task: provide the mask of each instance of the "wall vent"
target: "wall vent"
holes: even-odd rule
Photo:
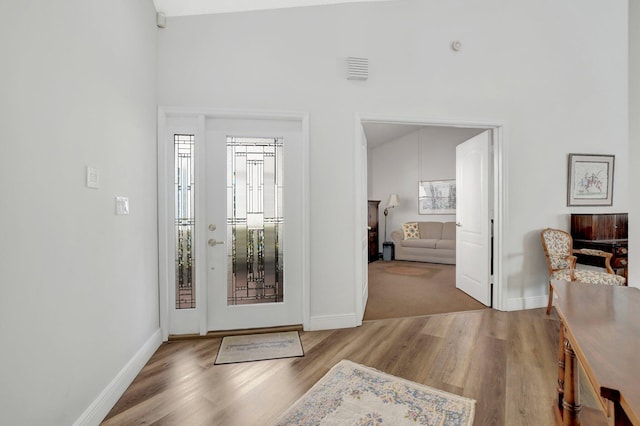
[[[369,62],[368,58],[348,57],[347,60],[347,80],[367,80],[368,76],[368,72]]]

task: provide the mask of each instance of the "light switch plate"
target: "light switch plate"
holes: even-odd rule
[[[99,173],[96,167],[87,166],[86,169],[86,184],[87,188],[99,189]]]
[[[122,197],[118,196],[117,198],[116,196],[116,214],[119,215],[128,215],[129,213],[129,202],[128,197]]]

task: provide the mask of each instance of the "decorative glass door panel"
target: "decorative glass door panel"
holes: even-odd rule
[[[195,288],[194,248],[195,210],[194,206],[195,194],[194,170],[195,158],[195,136],[191,134],[174,134],[174,147],[175,177],[174,181],[175,213],[175,292],[175,309],[190,309],[196,307]]]
[[[284,301],[283,250],[284,221],[283,208],[283,142],[281,138],[259,138],[235,137],[227,136],[227,242],[228,267],[227,305],[239,305],[263,303],[280,303]]]
[[[209,330],[238,329],[300,324],[302,316],[303,238],[303,209],[302,149],[300,123],[294,120],[213,118],[205,120],[206,160],[202,167],[205,171],[206,238],[208,242],[206,249],[207,305],[207,324]]]

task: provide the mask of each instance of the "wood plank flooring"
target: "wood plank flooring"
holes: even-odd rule
[[[337,362],[345,358],[388,373],[477,400],[475,425],[553,425],[552,406],[556,393],[558,319],[555,313],[548,317],[542,309],[513,312],[486,310],[410,318],[365,321],[363,327],[300,333],[305,353],[305,357],[213,366],[221,338],[168,342],[161,346],[104,420],[103,425],[268,425],[303,394]]]

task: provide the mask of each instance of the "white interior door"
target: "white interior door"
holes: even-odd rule
[[[356,229],[360,229],[359,242],[359,261],[355,263],[361,267],[356,270],[356,283],[361,283],[361,287],[356,284],[356,310],[357,326],[361,325],[368,298],[368,270],[369,248],[368,215],[368,209],[365,198],[364,202],[357,203],[356,208]],[[367,140],[362,126],[359,121],[356,126],[360,136],[358,149],[360,155],[356,155],[356,161],[360,163],[356,165],[355,170],[362,170],[364,173],[356,173],[355,177],[359,184],[360,188],[361,194],[368,194],[368,184],[365,172],[368,168]]]
[[[490,217],[489,213],[490,203],[490,140],[491,136],[490,131],[486,131],[461,144],[456,147],[456,175],[457,197],[456,220],[457,225],[456,240],[456,287],[468,294],[480,302],[488,306],[491,302],[491,270]]]
[[[303,205],[306,194],[303,193],[302,129],[299,121],[287,120],[208,118],[205,123],[205,174],[201,189],[206,210],[206,238],[207,330],[239,329],[297,324],[303,324],[302,302],[303,262]]]

